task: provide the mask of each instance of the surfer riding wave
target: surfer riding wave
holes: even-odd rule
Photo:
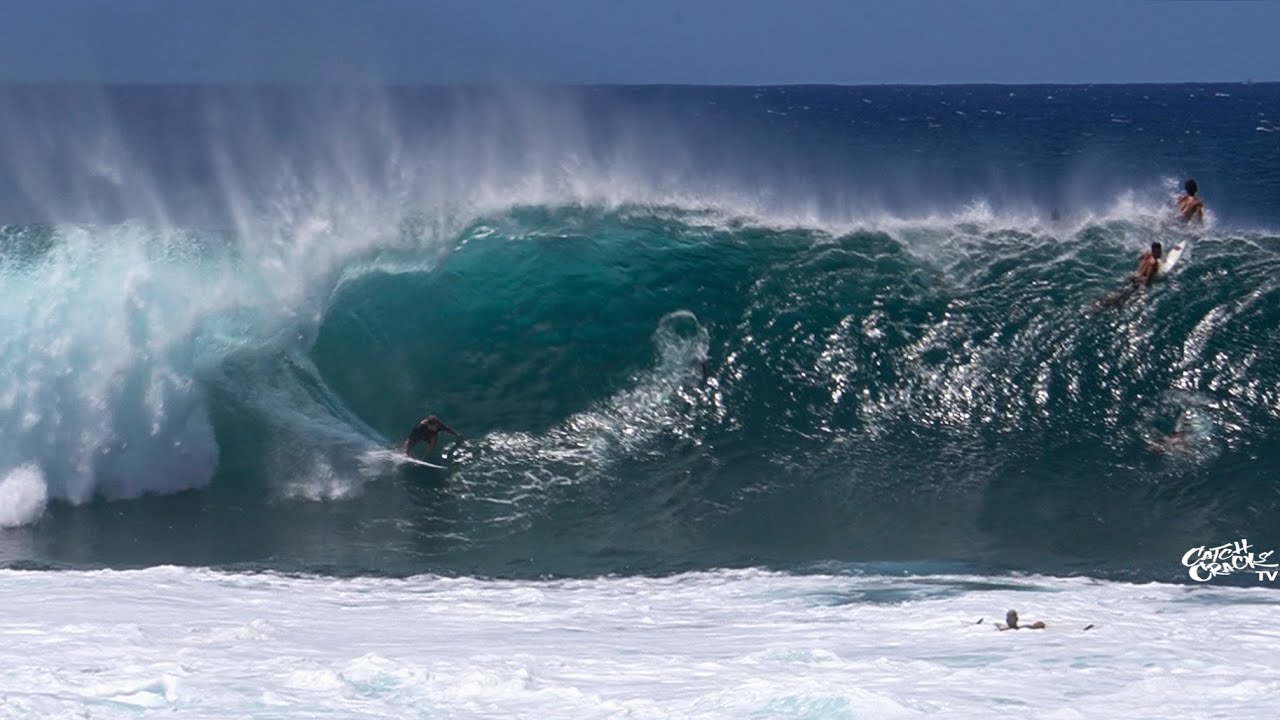
[[[418,422],[408,435],[403,447],[404,455],[412,457],[412,448],[419,442],[427,442],[427,449],[425,454],[428,458],[434,450],[438,440],[438,434],[443,431],[448,433],[458,440],[462,440],[463,436],[444,424],[438,417],[431,415]]]

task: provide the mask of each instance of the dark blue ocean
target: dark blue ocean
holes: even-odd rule
[[[1186,582],[1185,551],[1246,538],[1261,550],[1280,545],[1280,84],[1213,85],[856,87],[301,88],[11,87],[0,90],[0,566],[48,568],[128,568],[168,564],[350,575],[598,576],[755,566],[797,572],[855,569],[1057,574]],[[1170,275],[1123,305],[1099,310],[1094,303],[1120,288],[1151,241],[1189,247]],[[392,451],[422,416],[434,413],[467,437],[436,454],[445,471],[403,464]],[[1208,212],[1203,228],[1169,223],[1173,198],[1185,178],[1195,177]]]

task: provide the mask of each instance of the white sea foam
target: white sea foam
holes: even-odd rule
[[[301,578],[157,568],[130,572],[0,572],[0,717],[207,717],[304,718],[463,717],[822,718],[939,716],[953,718],[1272,718],[1280,696],[1275,609],[1275,589],[1123,584],[1080,579],[1037,578],[796,576],[751,570],[711,572],[670,577],[543,581],[489,581],[469,578],[355,579]],[[1049,626],[1042,631],[996,632],[992,625],[1010,607]]]
[[[12,527],[27,524],[44,512],[48,499],[43,477],[37,467],[30,465],[25,465],[12,470],[0,478],[0,527]]]

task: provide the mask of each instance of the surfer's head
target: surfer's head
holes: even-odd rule
[[[1154,259],[1158,259],[1162,257],[1162,246],[1160,242],[1153,242],[1151,246],[1151,253]]]
[[[1015,610],[1012,609],[1007,612],[1006,617],[1006,623],[1009,627],[1016,628],[1018,625],[1018,615]]]
[[[426,418],[424,422],[429,429],[435,430],[439,429],[442,424],[438,417],[431,415]]]
[[[1187,179],[1184,184],[1184,189],[1187,195],[1191,196],[1195,196],[1198,188],[1195,179]]]

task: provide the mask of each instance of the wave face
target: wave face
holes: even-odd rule
[[[3,232],[0,354],[9,373],[0,397],[0,552],[7,563],[132,566],[165,563],[403,574],[428,571],[512,575],[650,572],[759,562],[795,567],[826,561],[925,561],[1061,572],[1178,577],[1186,548],[1247,536],[1259,547],[1280,536],[1273,479],[1280,417],[1280,235],[1271,230],[1280,212],[1263,186],[1280,166],[1268,119],[1250,105],[1276,96],[1275,86],[1191,87],[1130,88],[993,89],[588,89],[516,95],[485,91],[6,91],[10,223]],[[1205,161],[1200,186],[1237,190],[1230,201],[1210,198],[1210,225],[1191,234],[1163,223],[1176,150]],[[446,453],[447,472],[405,465],[388,452],[423,414],[436,413],[469,438]],[[1099,308],[1152,240],[1190,245],[1171,277],[1119,307]],[[45,168],[23,151],[35,136],[56,150]],[[1213,139],[1173,134],[1182,124],[1222,131]],[[1104,168],[1090,200],[1079,178]]]

